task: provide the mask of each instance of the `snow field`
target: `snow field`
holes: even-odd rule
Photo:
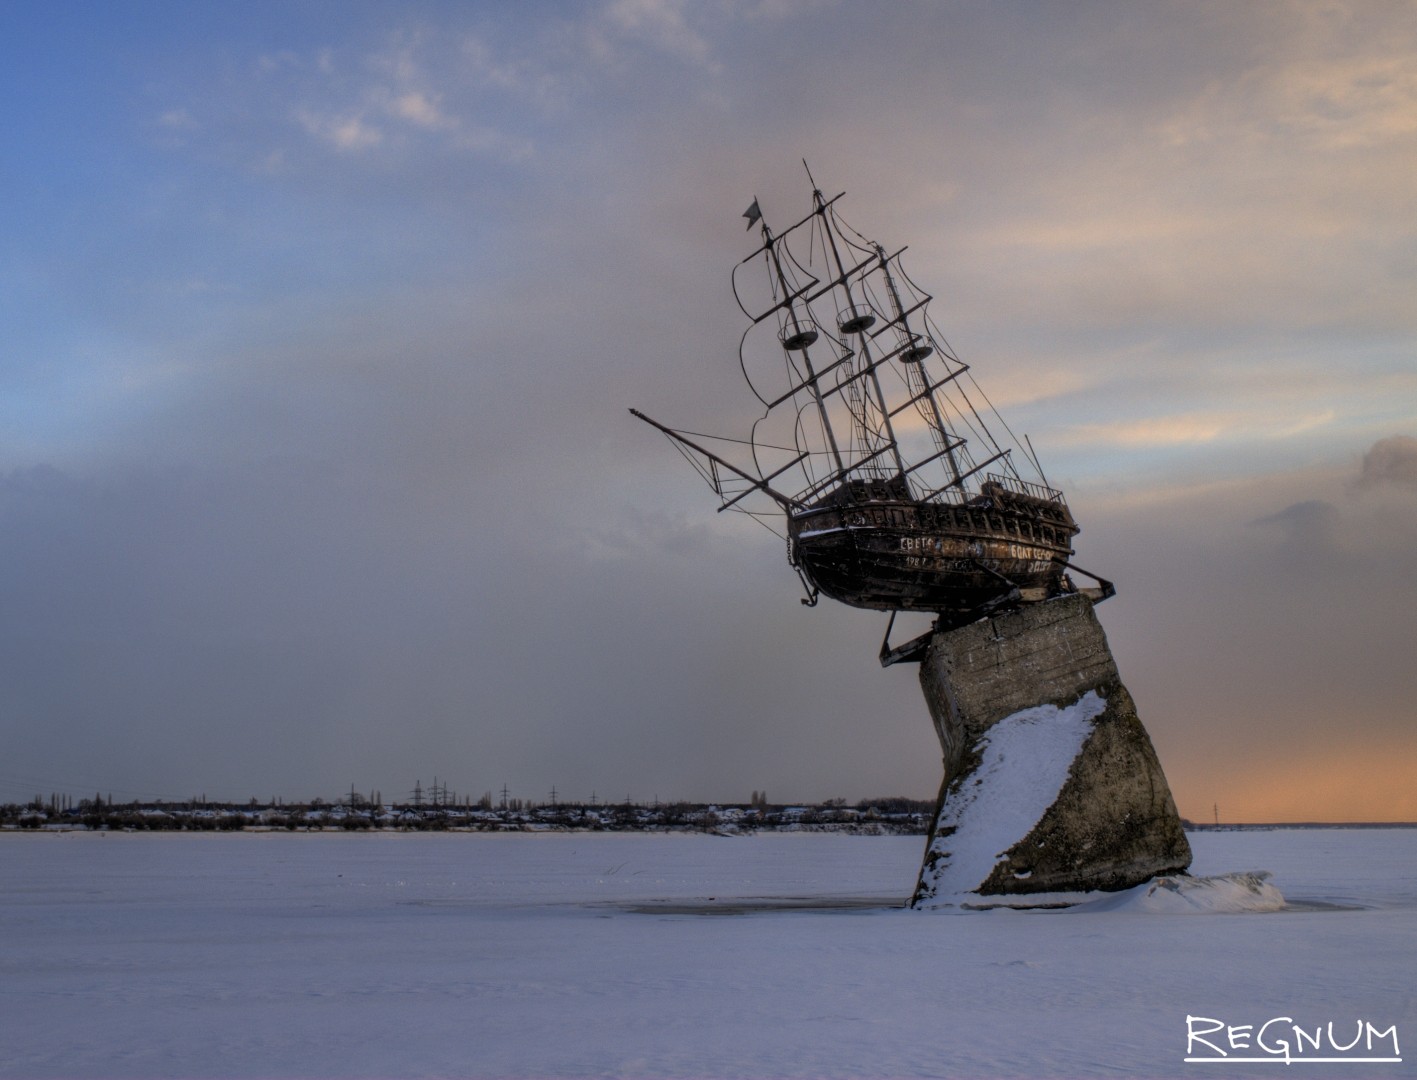
[[[912,889],[922,839],[801,834],[725,838],[694,835],[84,834],[0,837],[0,1077],[593,1077],[1179,1076],[1218,1068],[1183,1064],[1187,1014],[1255,1024],[1280,1014],[1308,1022],[1396,1024],[1403,1039],[1417,1034],[1417,829],[1193,833],[1197,874],[1269,869],[1291,907],[1278,913],[1175,916],[1127,905],[1062,912],[915,912],[894,908]],[[761,897],[880,905],[767,910]],[[1304,1064],[1303,1077],[1355,1075],[1354,1068]],[[1362,1066],[1361,1076],[1411,1076],[1408,1065]],[[686,914],[737,900],[747,915]]]

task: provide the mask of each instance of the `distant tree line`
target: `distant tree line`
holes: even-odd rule
[[[621,831],[664,830],[722,832],[795,829],[901,833],[927,832],[934,803],[902,797],[872,798],[848,807],[844,799],[794,806],[767,803],[766,793],[754,791],[746,804],[659,803],[532,803],[504,795],[498,806],[489,791],[477,799],[455,802],[441,791],[437,797],[419,786],[413,799],[399,804],[384,804],[376,792],[367,798],[353,791],[337,802],[319,798],[298,802],[248,800],[246,804],[209,802],[203,796],[180,802],[167,801],[116,803],[101,794],[76,801],[63,796],[38,797],[25,804],[0,804],[0,830],[238,831],[259,830],[531,831],[540,830]]]

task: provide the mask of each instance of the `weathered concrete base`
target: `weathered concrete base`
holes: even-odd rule
[[[1119,675],[1090,600],[1074,594],[934,635],[921,668],[921,684],[944,751],[944,781],[912,906],[925,907],[957,903],[960,898],[1129,889],[1158,875],[1185,873],[1192,854],[1155,751]]]

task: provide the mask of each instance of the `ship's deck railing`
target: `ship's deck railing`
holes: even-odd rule
[[[950,505],[963,506],[978,497],[977,492],[961,488],[948,488],[944,490],[931,493],[928,502]]]
[[[909,491],[890,491],[888,485],[902,481],[880,474],[867,474],[863,472],[843,482],[839,476],[834,478],[839,486],[830,489],[826,495],[822,495],[823,485],[819,483],[793,496],[793,501],[800,507],[834,502],[848,489],[860,489],[847,496],[848,501],[898,498],[921,499],[922,495],[913,482],[914,478],[905,478],[909,485]],[[984,473],[984,485],[995,484],[1012,493],[1063,506],[1067,503],[1062,492],[1044,484],[1030,482],[1005,474]],[[961,485],[939,489],[929,493],[923,500],[933,503],[958,506],[971,505],[982,494],[977,487]],[[725,498],[738,493],[735,486],[720,476],[720,492]],[[744,485],[741,494],[753,491],[753,485]]]
[[[1012,492],[1046,501],[1062,503],[1064,499],[1061,492],[1046,485],[1030,482],[1011,476],[989,473],[986,477],[986,482],[994,482]]]

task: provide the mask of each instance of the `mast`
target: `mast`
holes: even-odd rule
[[[789,303],[786,308],[792,331],[781,338],[781,345],[786,352],[800,351],[809,377],[807,381],[816,403],[819,416],[836,468],[837,475],[844,475],[847,471],[841,455],[818,382],[818,377],[811,363],[809,352],[810,345],[816,341],[818,334],[810,325],[804,327],[798,317],[795,304]],[[761,226],[766,249],[783,296],[790,297],[793,291],[789,285],[782,267],[777,245],[765,220]]]
[[[848,317],[838,325],[843,333],[855,333],[859,338],[861,354],[866,366],[864,374],[868,374],[873,388],[897,474],[904,474],[905,466],[900,454],[877,368],[871,364],[869,341],[866,332],[875,321],[868,309],[858,309],[848,276],[840,256],[835,233],[826,216],[826,204],[821,191],[814,186],[813,196],[836,267],[838,279],[845,294],[848,307]],[[863,440],[863,450],[867,448],[867,435],[863,405],[861,420]]]
[[[936,444],[944,453],[951,475],[951,482],[946,487],[958,486],[964,478],[956,460],[950,432],[946,425],[932,385],[923,370],[923,361],[934,350],[932,346],[914,344],[917,337],[910,329],[897,287],[889,269],[889,261],[882,246],[876,242],[875,247],[893,309],[894,321],[899,323],[908,343],[902,355],[902,363],[910,380],[920,382],[924,399],[929,405],[929,419]]]

